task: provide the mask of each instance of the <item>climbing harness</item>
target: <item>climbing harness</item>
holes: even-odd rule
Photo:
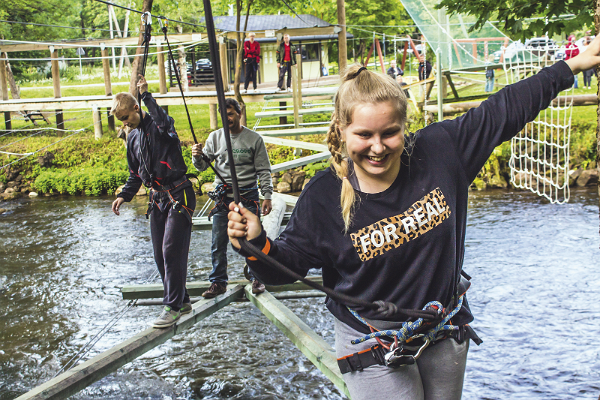
[[[228,203],[226,200],[228,196],[226,195],[234,192],[231,187],[225,183],[223,183],[218,185],[213,191],[207,193],[209,198],[214,201],[215,205],[210,211],[208,217],[209,221],[213,215],[220,211],[229,211],[228,207]],[[250,205],[254,206],[258,209],[260,209],[259,205],[257,201],[247,199],[242,195],[249,193],[253,191],[258,190],[258,187],[254,187],[250,188],[243,188],[241,194],[241,198],[242,204],[248,208]]]
[[[428,310],[401,309],[392,303],[381,301],[370,302],[343,294],[307,279],[291,270],[249,243],[243,238],[239,238],[240,247],[246,253],[275,269],[313,288],[324,292],[332,299],[347,306],[356,306],[375,311],[377,317],[384,319],[401,318],[405,319],[416,318],[422,318],[428,322],[438,317],[437,311]],[[234,160],[225,106],[225,97],[221,72],[220,61],[210,0],[203,0],[207,33],[211,57],[213,61],[213,69],[218,101],[227,149],[228,160]],[[229,162],[230,168],[233,194],[235,203],[239,204],[241,200],[235,167],[235,163]],[[266,248],[271,247],[268,239]]]
[[[470,286],[469,278],[461,279],[451,303],[453,306],[451,311],[444,308],[440,302],[436,301],[428,302],[422,310],[432,309],[438,313],[438,319],[427,323],[421,318],[414,321],[403,322],[401,328],[397,330],[378,330],[363,318],[355,311],[347,307],[354,317],[370,328],[371,333],[362,337],[352,340],[351,344],[355,345],[374,338],[379,342],[368,349],[337,359],[342,374],[363,369],[373,365],[384,365],[390,367],[395,367],[414,364],[428,346],[438,341],[452,336],[460,343],[469,338],[479,345],[482,341],[476,334],[469,325],[459,326],[453,325],[450,321],[462,307],[465,293]],[[391,338],[393,342],[388,345],[379,338],[383,337]],[[469,275],[460,273],[465,277]]]
[[[182,209],[187,212],[184,213],[191,224],[192,220],[193,210],[187,207],[187,196],[184,188],[183,192],[184,198],[183,204],[175,199],[173,196],[172,191],[178,188],[188,180],[188,175],[184,175],[183,177],[167,185],[162,185],[155,183],[150,193],[148,208],[146,212],[146,219],[148,219],[155,206],[160,208],[160,204],[166,200],[168,200],[170,206],[174,210],[182,213]]]

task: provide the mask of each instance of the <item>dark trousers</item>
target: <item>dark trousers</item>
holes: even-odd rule
[[[181,308],[183,303],[191,302],[186,287],[187,267],[192,225],[191,216],[196,205],[195,194],[192,187],[189,186],[172,194],[173,198],[193,211],[190,212],[182,207],[177,210],[173,208],[166,193],[154,197],[157,201],[152,209],[150,216],[151,234],[154,251],[154,256],[164,287],[164,293],[163,304],[177,311]]]
[[[593,74],[595,73],[595,70],[593,68],[588,70],[583,71],[584,87],[590,87]]]
[[[228,208],[217,211],[212,217],[212,242],[211,249],[213,270],[209,276],[209,282],[228,283],[227,264],[227,248],[229,244],[229,238],[227,234],[228,214],[228,209],[229,205],[233,200],[233,198],[225,198],[224,205]],[[259,195],[257,189],[250,190],[245,192],[241,189],[243,199],[242,202],[247,209],[260,216],[259,203]]]
[[[258,65],[254,58],[248,58],[248,62],[245,65],[245,74],[244,89],[247,90],[250,83],[252,81],[254,90],[258,89],[257,88],[257,73]]]
[[[284,61],[284,62],[280,64],[279,76],[278,87],[282,89],[284,89],[283,84],[284,77],[287,71],[287,88],[291,87],[291,61]]]

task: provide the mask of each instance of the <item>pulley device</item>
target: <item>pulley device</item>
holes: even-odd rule
[[[403,318],[401,319],[422,318],[427,321],[438,319],[438,311],[431,310],[400,309],[392,303],[381,301],[371,302],[351,297],[328,288],[307,279],[291,270],[246,241],[244,237],[238,239],[242,249],[262,262],[295,279],[302,282],[311,287],[326,293],[329,297],[342,304],[352,307],[361,307],[376,311],[378,319]],[[211,58],[212,58],[219,109],[221,115],[229,160],[234,200],[236,204],[240,203],[241,199],[233,156],[225,104],[225,98],[221,70],[220,61],[210,0],[203,0],[205,14],[206,30],[208,35]]]

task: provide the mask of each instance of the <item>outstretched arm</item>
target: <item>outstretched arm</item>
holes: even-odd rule
[[[149,112],[161,135],[168,135],[169,137],[178,139],[174,126],[174,120],[158,105],[150,92],[148,92],[148,83],[143,75],[139,75],[139,80],[137,84],[141,97]]]
[[[600,36],[596,36],[596,37],[590,44],[584,52],[566,61],[573,73],[575,75],[583,71],[588,70],[597,66],[600,65]]]

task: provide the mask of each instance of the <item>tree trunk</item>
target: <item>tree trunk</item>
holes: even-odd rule
[[[241,117],[241,124],[245,126],[247,121],[246,114],[246,107],[240,92],[240,88],[239,88],[241,80],[242,66],[244,46],[245,35],[247,27],[250,9],[253,0],[248,0],[246,15],[243,31],[240,33],[241,16],[243,5],[243,0],[236,0],[236,9],[237,13],[236,24],[237,51],[236,56],[236,63],[234,83],[234,90],[235,96],[241,107],[242,114]]]
[[[6,61],[6,73],[8,84],[10,85],[12,98],[15,99],[20,99],[20,92],[19,88],[16,84],[12,71],[8,57],[8,53],[5,52],[4,54]]]
[[[136,55],[132,64],[132,71],[130,81],[129,91],[133,96],[137,98],[137,89],[138,75],[142,73],[143,64],[142,60],[144,49],[142,46],[144,33],[144,24],[140,19],[140,32],[138,40],[138,45],[136,49]],[[153,0],[143,0],[142,12],[151,11]]]

